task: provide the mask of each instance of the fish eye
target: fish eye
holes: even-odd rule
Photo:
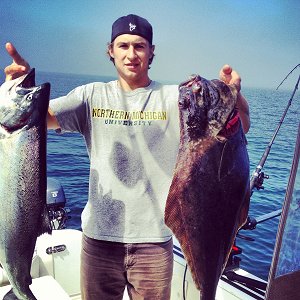
[[[183,87],[181,88],[180,89],[180,95],[178,104],[181,109],[185,109],[189,108],[190,104],[190,99],[192,96],[192,91],[191,93],[190,89],[185,89],[187,88]]]
[[[186,109],[189,108],[189,103],[188,99],[185,98],[181,100],[184,100],[182,101],[177,102],[179,103],[179,107],[182,109]]]

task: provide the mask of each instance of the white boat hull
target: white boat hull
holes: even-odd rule
[[[30,287],[37,299],[46,300],[55,299],[64,300],[70,299],[77,300],[81,299],[80,294],[80,259],[81,241],[82,235],[81,231],[70,229],[64,229],[62,230],[54,230],[52,235],[44,234],[38,238],[32,265],[31,274],[33,278],[33,283]],[[199,293],[194,284],[191,275],[189,271],[186,272],[186,276],[184,276],[186,264],[178,243],[175,239],[174,242],[174,267],[171,300],[183,300],[183,282],[185,279],[185,286],[186,300],[194,300],[200,298]],[[220,281],[217,289],[216,300],[243,300],[264,299],[261,292],[256,294],[254,291],[236,283],[232,283],[223,276]],[[10,288],[8,280],[5,275],[4,270],[0,271],[0,299],[3,299],[3,297]],[[238,268],[237,273],[246,276],[257,279],[259,279]],[[123,300],[128,300],[129,298],[125,290]]]

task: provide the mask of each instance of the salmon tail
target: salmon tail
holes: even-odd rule
[[[36,298],[30,289],[28,288],[25,292],[25,293],[20,294],[18,290],[16,289],[11,289],[8,293],[4,295],[3,300],[9,300],[24,299],[33,300],[37,300]],[[18,295],[19,297],[15,296]],[[18,298],[21,297],[23,298]]]
[[[12,288],[11,290],[4,295],[3,300],[12,300],[17,299],[15,294],[14,293]]]

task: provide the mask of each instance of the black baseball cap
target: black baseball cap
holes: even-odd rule
[[[123,34],[127,34],[138,35],[144,38],[152,45],[153,33],[152,27],[150,23],[145,19],[139,16],[133,14],[129,14],[129,15],[118,18],[113,24],[112,26],[111,43],[118,36]]]

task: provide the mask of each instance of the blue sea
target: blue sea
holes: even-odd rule
[[[87,201],[88,187],[89,162],[84,141],[81,135],[72,133],[60,135],[50,130],[48,136],[48,176],[56,178],[63,186],[67,200],[67,207],[71,209],[70,218],[67,223],[68,228],[80,229],[80,215]],[[270,178],[264,182],[264,189],[259,191],[255,190],[252,196],[249,215],[255,217],[280,209],[284,201],[294,150],[300,115],[300,98],[298,90],[295,96],[269,154],[263,170]],[[250,161],[252,173],[260,160],[276,129],[291,96],[293,90],[244,88],[243,93],[248,100],[250,106],[251,120],[251,128],[247,136]],[[278,217],[259,224],[254,230],[243,230],[239,233],[255,240],[248,241],[237,237],[237,245],[243,248],[241,267],[263,279],[267,279],[272,258],[279,219]],[[51,98],[64,95],[76,86],[95,81],[108,81],[114,79],[105,77],[49,73],[41,73],[37,72],[37,83],[48,81],[51,83]]]

